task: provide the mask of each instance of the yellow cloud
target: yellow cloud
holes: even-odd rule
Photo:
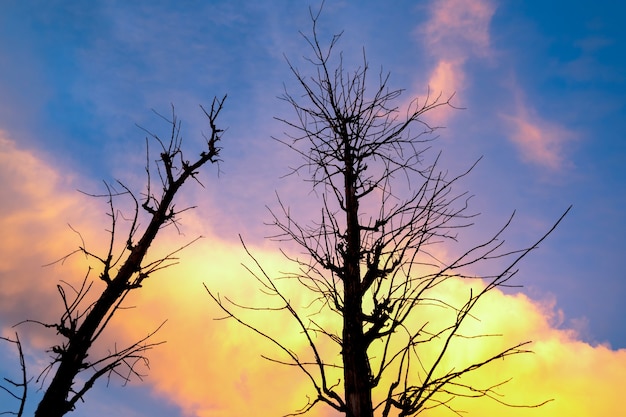
[[[307,381],[297,370],[266,361],[261,354],[285,361],[286,356],[277,351],[271,343],[235,322],[215,320],[224,316],[206,292],[202,283],[207,284],[214,292],[246,305],[265,306],[267,302],[254,278],[241,266],[241,262],[249,263],[241,245],[207,238],[184,252],[181,264],[154,277],[132,301],[139,309],[118,325],[127,341],[145,334],[145,329],[154,328],[160,320],[167,318],[169,322],[155,338],[168,340],[166,344],[151,352],[151,367],[149,380],[160,394],[166,396],[182,407],[189,415],[208,416],[257,415],[282,415],[306,405],[306,394],[311,394]],[[302,356],[306,354],[306,343],[300,336],[297,325],[286,314],[244,310],[243,315],[261,325],[265,331],[277,336]],[[268,269],[275,274],[283,256],[258,250]],[[291,300],[298,303],[298,293],[292,295]]]
[[[172,250],[194,238],[196,230],[207,237],[182,252],[179,264],[154,275],[126,303],[138,308],[120,311],[99,349],[105,349],[115,342],[119,346],[142,338],[167,318],[167,324],[153,339],[168,342],[149,352],[151,367],[145,382],[161,396],[180,406],[189,416],[282,415],[306,405],[306,395],[314,395],[306,378],[297,370],[266,361],[260,355],[284,359],[270,343],[232,321],[215,321],[223,315],[209,298],[201,283],[206,282],[212,290],[244,304],[264,305],[266,298],[259,290],[259,285],[239,264],[251,264],[238,242],[213,237],[209,226],[202,226],[203,213],[201,209],[184,215],[185,236],[179,236],[174,229],[168,229],[150,253],[155,257]],[[533,354],[520,355],[492,364],[466,381],[487,384],[514,378],[499,390],[510,403],[529,404],[555,399],[545,406],[535,409],[504,408],[493,401],[457,399],[454,405],[475,415],[495,415],[543,417],[559,415],[597,417],[620,415],[622,407],[622,381],[626,371],[626,350],[613,350],[607,346],[593,346],[581,341],[576,332],[555,327],[559,314],[551,303],[535,301],[522,294],[508,295],[495,290],[485,298],[463,330],[465,334],[503,334],[499,336],[458,342],[447,360],[448,366],[471,361],[520,341],[532,340]],[[44,317],[53,317],[60,307],[55,287],[60,279],[80,280],[85,272],[84,263],[78,262],[41,269],[40,265],[72,250],[78,243],[75,235],[64,224],[76,221],[85,237],[92,241],[103,233],[106,208],[75,192],[70,178],[32,153],[3,138],[0,144],[0,178],[6,185],[2,187],[0,226],[8,232],[0,244],[0,306],[5,326],[36,313]],[[287,315],[248,311],[248,317],[288,344],[300,357],[307,358],[310,352],[296,325]],[[271,273],[291,268],[272,245],[251,245],[251,250]],[[451,280],[439,289],[441,296],[459,304],[468,296],[471,283]],[[298,305],[307,305],[306,294],[282,281],[291,300]],[[50,340],[36,333],[28,333],[25,343],[45,346]],[[318,406],[310,416],[333,416],[337,414],[327,407]],[[322,348],[328,353],[337,353],[337,347],[326,341]],[[440,409],[429,412],[429,416],[449,416],[449,411]],[[432,312],[429,321],[435,324],[444,317]]]
[[[181,406],[191,415],[222,416],[250,413],[257,415],[276,415],[293,411],[306,404],[306,395],[314,395],[305,377],[295,370],[263,360],[261,354],[285,360],[273,346],[257,335],[233,322],[210,320],[222,316],[201,288],[201,281],[245,305],[263,305],[263,299],[254,280],[237,265],[246,257],[236,245],[217,241],[206,242],[190,251],[183,264],[168,271],[141,294],[140,311],[137,319],[121,324],[136,337],[155,324],[156,316],[169,317],[167,328],[162,335],[169,341],[151,354],[153,364],[149,380],[159,392]],[[457,399],[454,407],[477,415],[538,416],[566,415],[595,416],[614,415],[621,407],[620,381],[626,369],[626,350],[615,351],[605,346],[592,346],[579,340],[575,331],[555,328],[552,323],[559,314],[551,303],[533,301],[523,294],[507,295],[494,290],[477,307],[475,320],[470,320],[463,329],[464,335],[487,334],[503,335],[459,341],[451,351],[445,365],[450,367],[473,362],[519,342],[533,340],[530,349],[535,353],[519,355],[493,364],[463,380],[483,387],[514,378],[499,390],[505,401],[514,404],[536,404],[549,399],[554,399],[539,409],[508,408],[487,399]],[[301,357],[307,357],[307,347],[294,324],[287,316],[253,312],[248,316],[263,329],[283,340]],[[452,280],[438,289],[442,297],[458,304],[465,300],[473,283]],[[255,253],[275,271],[282,269],[280,258],[264,249],[256,248]],[[311,416],[335,415],[330,408],[319,406]],[[442,408],[428,413],[433,416],[446,416],[450,413]],[[428,318],[435,326],[442,317],[434,314]],[[326,344],[327,353],[336,351],[336,347]],[[289,293],[295,300],[299,295],[293,288]],[[427,363],[429,354],[427,349],[423,359]]]

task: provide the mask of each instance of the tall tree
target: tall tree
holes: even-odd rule
[[[205,164],[219,162],[220,148],[219,144],[223,131],[216,124],[224,103],[225,98],[214,99],[210,109],[201,108],[208,119],[210,131],[205,137],[207,147],[192,161],[185,158],[182,145],[181,124],[172,110],[172,119],[161,116],[171,126],[170,139],[162,140],[158,135],[148,132],[146,162],[146,189],[139,195],[121,182],[114,184],[105,183],[106,191],[105,195],[95,195],[107,199],[110,221],[107,253],[97,254],[90,251],[84,242],[75,253],[82,253],[99,263],[99,278],[103,284],[101,292],[93,298],[94,283],[87,272],[80,288],[67,284],[57,286],[63,305],[63,312],[57,323],[37,323],[56,330],[63,342],[51,348],[52,361],[41,377],[53,374],[35,413],[35,417],[59,417],[71,411],[101,376],[116,374],[127,380],[133,376],[140,376],[135,365],[147,360],[145,352],[158,344],[149,341],[156,331],[128,347],[111,349],[107,355],[99,356],[92,348],[101,337],[129,293],[140,288],[153,273],[176,263],[175,255],[181,248],[159,259],[147,258],[148,250],[163,227],[170,225],[177,227],[178,214],[190,208],[181,209],[175,206],[176,196],[186,182],[191,179],[199,182],[197,175]],[[134,213],[124,213],[116,203],[119,199],[127,199],[133,206]],[[153,161],[149,151],[151,141],[159,147],[157,156]]]
[[[301,91],[296,96],[286,92],[282,98],[296,111],[294,118],[279,118],[287,127],[286,139],[278,139],[302,158],[302,162],[293,172],[307,177],[320,205],[320,217],[314,222],[304,223],[279,199],[280,211],[272,211],[273,224],[279,231],[273,238],[295,242],[303,251],[306,257],[287,256],[300,271],[286,276],[296,280],[316,301],[312,310],[336,316],[341,323],[339,331],[311,319],[311,311],[294,304],[256,260],[261,273],[256,275],[264,286],[264,291],[278,299],[281,304],[271,307],[245,306],[256,311],[287,311],[296,320],[311,352],[311,360],[300,357],[277,337],[263,330],[262,325],[243,318],[238,305],[208,291],[227,314],[276,344],[289,359],[273,359],[301,369],[311,382],[316,394],[298,414],[306,412],[320,401],[350,417],[369,417],[375,414],[409,416],[436,406],[454,408],[454,397],[494,396],[494,387],[469,386],[462,377],[496,360],[527,351],[525,342],[511,346],[469,365],[461,364],[453,369],[443,368],[455,341],[463,336],[462,328],[477,304],[489,291],[507,284],[516,271],[517,264],[553,230],[562,218],[535,243],[519,250],[504,251],[501,238],[511,219],[489,239],[448,261],[437,259],[434,249],[436,245],[456,240],[458,232],[471,225],[473,215],[468,213],[468,194],[455,192],[455,185],[474,168],[453,177],[440,169],[438,155],[429,163],[425,162],[436,127],[430,126],[423,116],[439,107],[451,107],[450,98],[427,96],[423,101],[413,100],[405,110],[397,104],[402,91],[388,88],[389,75],[380,73],[372,89],[367,58],[352,72],[344,68],[343,54],[335,52],[341,35],[335,35],[325,47],[318,35],[319,14],[311,13],[312,36],[303,35],[312,53],[307,59],[313,69],[313,76],[308,76],[287,61]],[[452,305],[437,295],[436,290],[449,279],[483,279],[483,285],[460,305]],[[507,263],[498,272],[480,277],[470,276],[467,269],[494,260]],[[434,304],[451,313],[452,322],[440,328],[432,328],[433,316],[424,315]],[[338,356],[323,356],[320,334],[337,344]],[[329,384],[329,373],[339,367],[343,373],[340,386]],[[425,346],[437,345],[435,357],[423,355]]]

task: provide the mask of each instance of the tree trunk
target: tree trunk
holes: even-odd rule
[[[363,325],[362,300],[363,293],[361,287],[360,266],[361,248],[359,219],[359,203],[356,193],[353,153],[348,135],[345,130],[342,134],[344,141],[344,157],[345,167],[344,178],[346,205],[346,252],[344,256],[344,275],[343,279],[344,293],[343,332],[343,350],[344,380],[345,398],[347,409],[347,417],[373,417],[373,409],[371,395],[371,375],[367,350],[367,346],[364,340]]]
[[[343,357],[345,398],[347,409],[347,417],[373,417],[373,412],[371,394],[371,377],[366,345],[363,336],[361,302],[361,298],[352,296],[352,290],[347,289],[354,286],[347,282],[345,286],[344,322],[343,335]],[[357,281],[356,290],[360,292],[360,285]]]
[[[155,238],[160,228],[168,220],[167,211],[182,181],[171,185],[169,189],[165,192],[158,210],[154,214],[142,237],[131,252],[114,279],[107,283],[107,286],[75,334],[70,337],[66,350],[60,354],[59,366],[52,380],[35,412],[35,417],[61,417],[72,410],[74,405],[68,398],[77,375],[81,370],[85,369],[85,360],[93,341],[94,336],[111,309],[127,289],[134,274],[141,269],[141,264],[151,244]]]
[[[73,405],[68,400],[68,396],[72,389],[75,377],[81,370],[92,343],[92,338],[104,317],[124,290],[123,286],[117,291],[113,289],[113,281],[105,290],[79,330],[71,340],[66,351],[62,354],[59,366],[35,413],[35,417],[60,417],[73,410]]]

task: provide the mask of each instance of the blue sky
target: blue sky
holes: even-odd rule
[[[560,227],[523,265],[517,279],[523,294],[550,307],[553,328],[574,331],[578,341],[617,352],[626,347],[626,275],[619,261],[626,253],[626,67],[626,7],[618,1],[457,1],[327,1],[321,19],[321,37],[344,30],[340,46],[349,65],[359,65],[363,46],[372,69],[391,72],[391,86],[405,89],[404,99],[422,95],[428,90],[456,93],[454,104],[465,109],[433,115],[434,121],[445,126],[436,145],[443,150],[443,163],[457,173],[482,156],[482,161],[463,184],[474,196],[472,209],[483,214],[463,245],[487,236],[516,209],[516,219],[506,239],[513,246],[526,245],[548,228],[570,204],[574,207]],[[52,241],[64,232],[63,242],[75,243],[64,224],[90,220],[90,214],[72,209],[85,198],[72,190],[99,188],[102,179],[121,179],[134,184],[142,174],[144,135],[137,125],[153,130],[166,129],[151,110],[167,114],[173,104],[184,125],[190,146],[197,145],[204,122],[198,104],[209,105],[213,96],[229,95],[221,121],[227,128],[219,179],[214,169],[207,170],[204,189],[196,189],[187,197],[203,206],[195,222],[217,242],[236,245],[240,233],[252,244],[264,247],[266,205],[275,204],[275,190],[290,197],[297,208],[300,184],[280,178],[294,158],[270,137],[282,135],[283,128],[273,117],[290,117],[289,108],[277,98],[284,90],[297,91],[284,57],[306,72],[306,45],[297,31],[309,32],[308,3],[289,1],[23,1],[4,0],[0,6],[0,151],[8,161],[34,161],[42,170],[25,174],[27,164],[1,167],[1,204],[6,229],[22,236],[7,235],[4,253],[23,253],[35,247],[27,261],[39,266],[71,250],[72,246],[48,248],[40,240]],[[9,297],[26,297],[26,289],[7,290],[6,282],[28,272],[7,255],[0,265],[0,324],[4,330],[30,314],[27,304],[8,303]],[[192,415],[223,415],[186,409],[169,390],[149,382],[134,395],[147,398],[133,403],[127,390],[119,398],[129,404],[123,415],[160,415],[144,406],[157,391],[172,409]],[[88,402],[76,415],[98,415]],[[37,284],[50,287],[35,292],[54,292],[56,280]],[[27,219],[22,223],[9,223],[18,213]],[[46,205],[55,208],[50,216],[41,216]],[[202,276],[202,256],[193,263]],[[10,368],[10,360],[3,356],[1,370]],[[35,353],[39,342],[26,340]]]

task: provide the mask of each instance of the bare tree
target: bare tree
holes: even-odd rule
[[[99,279],[105,287],[94,296],[98,284],[90,278],[91,266],[79,287],[66,282],[57,286],[63,305],[62,313],[56,324],[29,320],[55,330],[63,341],[50,349],[51,363],[37,379],[43,386],[47,377],[53,374],[35,413],[35,417],[59,417],[75,409],[76,405],[101,377],[118,375],[126,382],[133,377],[142,378],[137,366],[148,363],[146,352],[162,342],[150,342],[151,338],[159,329],[147,333],[146,337],[124,348],[112,347],[105,355],[99,355],[93,348],[131,291],[139,289],[152,274],[177,263],[176,253],[184,248],[179,248],[161,258],[152,260],[147,257],[148,250],[161,230],[168,226],[178,227],[179,214],[193,207],[179,208],[175,206],[175,197],[185,182],[192,179],[201,184],[197,176],[201,167],[208,163],[218,163],[221,149],[219,145],[223,131],[216,124],[226,97],[214,99],[210,109],[201,108],[208,120],[210,131],[205,137],[206,147],[192,162],[184,157],[180,122],[172,109],[171,119],[160,115],[171,127],[170,137],[165,140],[146,130],[146,189],[138,195],[120,181],[114,184],[105,183],[106,192],[102,195],[89,195],[107,199],[109,221],[108,251],[103,254],[97,254],[88,249],[84,241],[78,249],[60,260],[60,263],[75,253],[81,253],[99,265]],[[25,401],[27,384],[21,344],[16,339],[24,375],[23,384],[8,380],[11,385],[23,388],[23,395],[10,393],[21,400],[20,415]],[[157,145],[158,153],[154,161],[149,153],[150,141]],[[130,202],[132,213],[119,208],[122,202]]]
[[[518,250],[505,250],[502,238],[513,216],[493,236],[451,260],[437,259],[435,247],[456,240],[459,231],[471,226],[473,215],[468,213],[469,194],[455,192],[455,185],[474,168],[454,176],[439,168],[439,155],[425,163],[437,127],[429,125],[423,116],[437,108],[452,105],[449,98],[428,95],[423,101],[415,100],[403,111],[397,103],[402,91],[388,88],[389,76],[381,72],[371,88],[367,58],[354,71],[345,70],[342,54],[334,52],[341,35],[334,35],[326,47],[320,40],[317,30],[319,14],[312,13],[312,36],[303,35],[313,54],[307,59],[313,69],[313,76],[304,75],[288,60],[289,66],[302,91],[297,96],[286,92],[282,98],[295,110],[294,118],[278,118],[289,128],[285,139],[278,139],[297,154],[303,162],[292,171],[307,178],[320,206],[320,217],[312,223],[302,222],[279,197],[279,211],[271,211],[276,240],[294,242],[302,249],[304,256],[285,255],[297,266],[298,272],[280,277],[293,279],[316,300],[309,306],[295,305],[253,256],[258,272],[253,272],[267,294],[279,300],[274,306],[242,306],[206,289],[226,314],[274,343],[286,357],[270,359],[301,369],[309,380],[315,393],[297,414],[303,414],[322,401],[348,417],[389,416],[410,416],[440,405],[456,412],[453,400],[457,397],[490,397],[502,403],[496,392],[498,385],[483,387],[469,385],[462,377],[499,359],[526,352],[528,341],[516,344],[471,364],[446,367],[453,345],[460,338],[482,336],[462,333],[463,324],[471,318],[474,308],[489,291],[508,285],[520,261],[551,233],[562,218],[533,244]],[[275,314],[277,309],[288,312],[297,323],[310,349],[306,359],[289,348],[279,337],[263,330],[262,324],[243,318],[240,308]],[[452,305],[433,291],[450,279],[474,279],[484,283],[478,291],[470,292],[462,305]],[[449,314],[451,321],[443,327],[434,328],[426,312],[434,306]],[[469,268],[491,264],[497,262],[498,272],[476,276],[468,273]],[[316,314],[334,315],[341,324],[339,330],[319,324]],[[320,338],[327,338],[337,345],[335,353],[324,357]],[[434,357],[423,355],[424,348],[435,345],[438,352]],[[335,369],[341,369],[341,384],[329,379]]]

